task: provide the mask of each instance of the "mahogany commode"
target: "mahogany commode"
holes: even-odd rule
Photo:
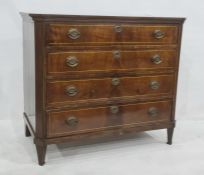
[[[159,129],[167,129],[168,140],[167,144],[172,144],[172,137],[175,124],[175,114],[176,94],[182,31],[182,26],[185,19],[181,18],[126,17],[94,16],[55,15],[41,14],[29,14],[21,13],[23,21],[24,69],[24,110],[25,130],[26,136],[32,135],[36,146],[39,164],[41,165],[45,164],[46,146],[50,144],[65,142],[82,141],[88,139],[113,138],[141,131],[145,131]]]

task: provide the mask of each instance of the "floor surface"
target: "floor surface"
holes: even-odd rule
[[[48,146],[46,161],[47,162],[43,167],[37,165],[36,151],[32,141],[31,137],[27,138],[24,135],[23,120],[0,120],[0,175],[82,175],[151,175],[204,175],[204,121],[183,121],[177,122],[173,140],[173,145],[170,146],[166,144],[166,130],[160,130],[140,133],[136,135],[136,137],[123,140],[113,141],[104,143],[73,147],[67,147],[67,144],[51,145]]]

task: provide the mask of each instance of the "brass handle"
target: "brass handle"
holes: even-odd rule
[[[119,33],[123,31],[121,30],[123,30],[121,25],[115,25],[114,28],[115,32]]]
[[[69,127],[74,127],[79,123],[78,119],[74,116],[71,116],[67,118],[66,121],[67,125],[71,126]]]
[[[165,34],[165,32],[163,32],[160,30],[155,30],[153,33],[154,38],[159,39],[160,39],[164,38]]]
[[[152,107],[148,109],[148,112],[149,116],[154,117],[158,116],[159,112],[158,108],[154,107]]]
[[[113,58],[117,60],[121,57],[121,55],[120,51],[116,50],[117,51],[113,51]]]
[[[119,85],[120,83],[120,79],[118,78],[113,78],[112,81],[112,85],[115,86]]]
[[[74,56],[70,56],[66,58],[66,64],[70,67],[75,67],[79,64],[79,60]]]
[[[161,57],[158,55],[154,55],[151,60],[153,63],[158,64],[162,63]]]
[[[119,111],[119,107],[117,106],[111,106],[110,108],[110,112],[113,114],[117,114]]]
[[[70,96],[75,96],[78,92],[76,87],[74,86],[68,86],[66,89],[66,93]]]
[[[70,28],[72,29],[69,29],[68,34],[69,38],[74,39],[78,39],[80,36],[80,31],[79,33],[78,29],[74,28]]]
[[[155,81],[151,81],[150,84],[150,88],[154,90],[155,90],[159,89],[160,85],[159,82]]]

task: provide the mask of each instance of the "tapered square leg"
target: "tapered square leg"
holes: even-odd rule
[[[171,145],[172,144],[172,140],[174,129],[175,128],[167,128],[167,140],[168,138],[167,144]]]
[[[31,136],[31,134],[26,124],[25,125],[25,136],[27,137]]]
[[[45,160],[47,145],[46,144],[40,145],[36,144],[36,147],[38,159],[39,166],[40,164],[41,166],[45,164]]]

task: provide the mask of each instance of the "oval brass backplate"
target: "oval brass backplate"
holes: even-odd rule
[[[66,92],[69,96],[75,96],[78,92],[76,87],[74,86],[68,86],[68,88],[67,86],[65,90]]]
[[[158,108],[154,107],[152,107],[148,109],[148,115],[152,117],[154,117],[158,116],[159,112]]]
[[[162,61],[160,55],[157,54],[155,55],[151,58],[151,60],[154,64],[158,64],[162,63]]]
[[[160,86],[159,82],[158,82],[154,80],[155,81],[151,81],[150,84],[150,88],[154,90],[160,89],[159,88]]]
[[[66,121],[67,125],[73,127],[77,125],[79,121],[78,120],[75,116],[71,116],[67,118]]]
[[[74,39],[74,40],[79,38],[80,36],[80,31],[79,30],[75,28],[71,28],[70,30],[69,28],[68,34],[69,38]]]
[[[165,37],[165,32],[164,32],[160,30],[155,30],[153,33],[154,38],[159,39],[161,39]]]
[[[79,64],[79,60],[74,56],[70,56],[66,58],[66,64],[70,67],[75,67]]]

